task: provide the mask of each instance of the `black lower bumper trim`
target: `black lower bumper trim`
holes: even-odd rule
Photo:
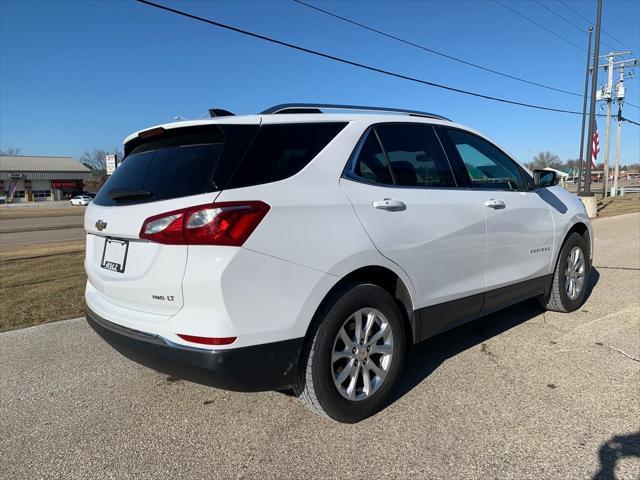
[[[88,308],[85,316],[89,324],[103,339],[124,356],[138,363],[160,372],[182,379],[227,390],[242,391],[261,391],[286,389],[294,384],[298,370],[299,355],[303,342],[303,338],[294,339],[254,346],[215,351],[200,350],[168,343],[160,337],[120,326],[104,319]]]

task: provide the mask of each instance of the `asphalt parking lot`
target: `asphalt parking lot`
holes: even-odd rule
[[[596,220],[596,257],[590,283],[593,289],[584,308],[571,314],[544,313],[532,300],[438,336],[416,347],[394,402],[378,415],[356,425],[343,425],[316,417],[304,409],[295,398],[273,392],[248,394],[220,391],[167,377],[127,361],[99,339],[81,318],[0,333],[0,478],[365,478],[640,479],[640,213]]]

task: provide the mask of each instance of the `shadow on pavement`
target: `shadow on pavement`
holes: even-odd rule
[[[612,437],[600,446],[599,451],[600,470],[593,476],[593,480],[615,480],[615,471],[616,463],[621,459],[627,457],[635,457],[640,458],[640,431],[629,435],[617,435]]]
[[[520,303],[438,335],[414,346],[413,352],[407,360],[404,372],[390,404],[394,403],[413,389],[432,373],[445,361],[464,351],[488,340],[541,314],[545,311],[541,306],[538,300],[534,298]],[[600,277],[596,268],[592,268],[589,277],[587,288],[587,301]]]

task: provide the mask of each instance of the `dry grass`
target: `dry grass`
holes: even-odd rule
[[[84,291],[86,280],[83,264],[84,254],[84,241],[44,245],[35,245],[16,247],[4,247],[0,253],[0,331],[35,325],[47,322],[82,316],[84,312]]]
[[[640,212],[640,195],[636,194],[630,194],[623,197],[608,197],[605,199],[600,199],[598,207],[598,218],[602,218],[625,214]]]
[[[86,207],[81,206],[76,206],[72,207],[8,207],[0,208],[0,220],[29,218],[54,217],[78,215],[84,215]]]
[[[34,244],[30,245],[7,246],[3,246],[0,252],[0,262],[7,260],[18,260],[32,258],[48,257],[54,255],[60,255],[68,253],[84,252],[85,246],[85,240],[70,241],[55,243]]]

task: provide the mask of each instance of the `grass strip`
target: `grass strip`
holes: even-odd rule
[[[83,263],[84,259],[84,241],[79,247],[78,242],[68,242],[67,244],[37,245],[17,248],[8,253],[4,247],[0,255],[0,331],[3,331],[35,325],[47,322],[82,316],[84,312],[84,291],[86,280]]]

